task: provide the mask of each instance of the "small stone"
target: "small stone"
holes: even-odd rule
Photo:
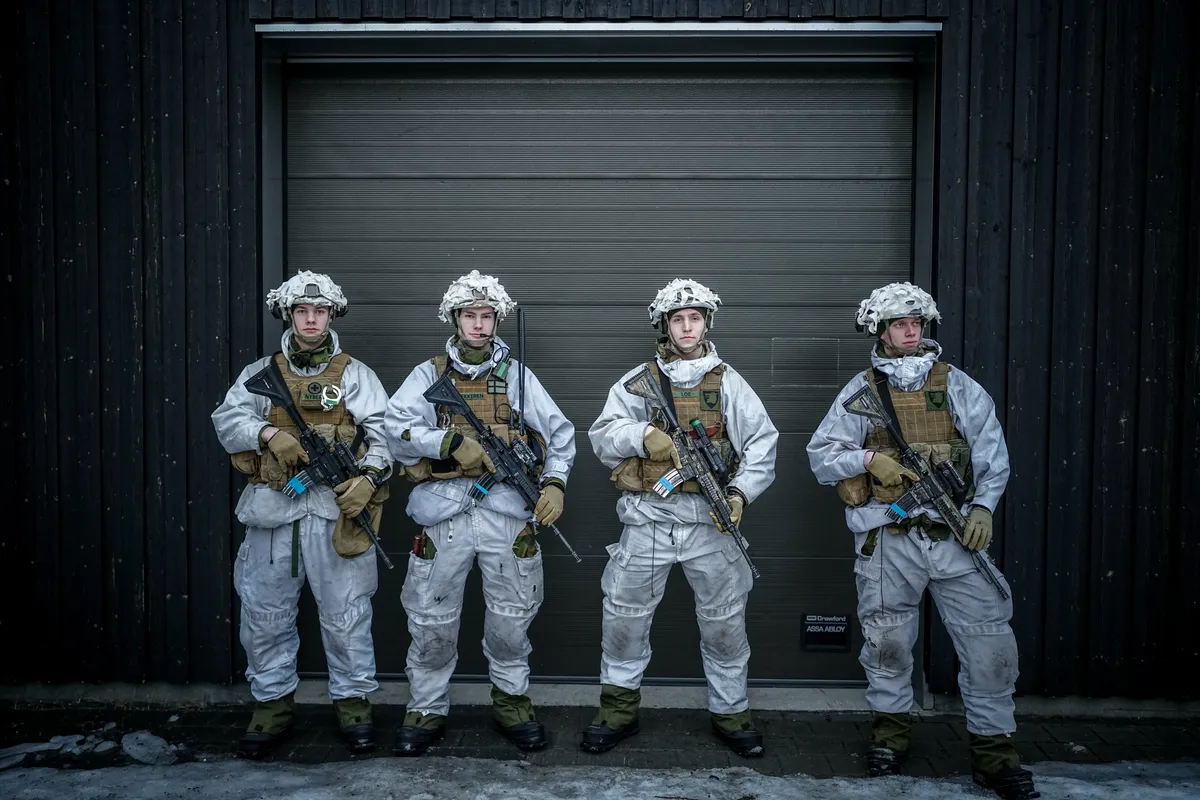
[[[169,723],[174,723],[180,720],[180,714],[175,714],[170,716],[168,720]]]
[[[67,747],[76,745],[85,738],[81,735],[64,735],[60,736],[55,736],[50,739],[50,744],[57,744],[61,747]]]
[[[111,731],[117,727],[117,723],[110,721],[104,725],[103,730],[105,732]]]
[[[28,753],[21,753],[2,758],[0,758],[0,771],[6,770],[13,767],[19,766],[24,763],[28,757]]]
[[[0,750],[0,758],[6,758],[16,755],[23,755],[29,753],[36,753],[46,751],[56,751],[62,749],[63,743],[47,742],[40,742],[38,743],[27,743],[11,746]]]
[[[116,744],[111,741],[105,741],[96,746],[94,753],[104,753],[109,751],[115,748]]]
[[[173,763],[178,759],[175,750],[165,740],[147,731],[139,731],[123,736],[121,742],[122,749],[127,756],[140,763],[151,765],[168,765]]]

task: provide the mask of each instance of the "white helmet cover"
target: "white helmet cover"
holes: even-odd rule
[[[920,317],[927,323],[940,320],[941,316],[931,295],[922,289],[908,282],[889,284],[874,290],[869,297],[861,302],[856,317],[856,328],[875,336],[882,332],[880,324],[891,320],[912,317]]]
[[[348,310],[348,302],[340,287],[327,275],[308,271],[301,271],[282,283],[279,287],[268,292],[265,301],[273,316],[280,319],[287,319],[292,308],[300,304],[308,304],[332,307],[335,316],[344,316]]]
[[[497,314],[497,321],[503,320],[517,306],[497,279],[489,275],[481,275],[476,269],[452,282],[444,295],[439,308],[438,318],[443,322],[453,323],[453,311],[474,306],[491,306]]]
[[[707,310],[708,327],[711,328],[713,316],[721,303],[719,296],[702,284],[694,280],[676,278],[658,292],[654,300],[648,307],[649,318],[652,326],[661,329],[666,318],[674,311],[685,308],[701,308]]]

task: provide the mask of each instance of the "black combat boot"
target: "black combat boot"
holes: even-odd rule
[[[424,715],[418,712],[407,712],[401,727],[397,729],[393,753],[398,756],[420,756],[435,742],[441,739],[445,732],[445,716],[433,714]]]
[[[622,740],[638,733],[640,729],[638,713],[640,706],[640,690],[626,688],[613,685],[602,685],[600,708],[590,725],[582,733],[580,748],[587,752],[602,753],[612,749]]]
[[[969,733],[969,747],[974,781],[979,785],[994,792],[1004,800],[1026,800],[1041,797],[1035,788],[1032,773],[1020,767],[1019,756],[1009,735],[982,735]]]
[[[547,745],[546,731],[543,725],[537,720],[530,698],[524,695],[515,696],[507,694],[493,685],[491,695],[493,703],[492,716],[494,727],[520,749],[526,751],[540,750]]]
[[[257,702],[252,718],[247,729],[240,739],[237,746],[237,754],[238,758],[258,760],[265,757],[291,732],[294,720],[294,692],[274,700]]]
[[[736,714],[710,714],[713,734],[738,755],[744,757],[762,757],[765,753],[762,734],[754,728],[751,712],[747,710]]]
[[[876,712],[872,720],[872,745],[865,754],[868,776],[873,777],[881,777],[901,774],[902,765],[907,759],[911,736],[912,717],[908,714],[900,714]]]
[[[351,753],[363,753],[373,751],[377,745],[375,730],[373,723],[371,705],[364,696],[335,700],[333,704],[343,739]]]

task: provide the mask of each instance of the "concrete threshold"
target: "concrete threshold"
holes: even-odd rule
[[[22,707],[41,705],[196,706],[243,705],[253,702],[247,685],[185,684],[150,683],[146,684],[109,683],[105,684],[32,684],[0,686],[0,703]],[[1132,719],[1200,719],[1200,702],[1181,702],[1119,698],[1094,699],[1077,697],[1052,698],[1023,697],[1016,700],[1019,717],[1046,717]],[[751,687],[749,694],[753,710],[840,713],[869,713],[861,688]],[[590,707],[598,702],[598,687],[578,684],[532,683],[528,692],[536,706]],[[707,689],[702,686],[643,686],[643,708],[680,709],[703,709],[707,707]],[[451,705],[484,706],[490,704],[490,684],[473,682],[451,683],[450,694]],[[373,704],[403,706],[409,701],[407,682],[384,682],[370,698]],[[319,705],[329,703],[326,680],[303,679],[297,691],[297,703]],[[913,709],[922,716],[961,715],[964,711],[960,696],[933,695],[931,709]]]

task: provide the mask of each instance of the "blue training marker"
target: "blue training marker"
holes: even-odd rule
[[[490,493],[488,490],[477,482],[474,483],[475,488],[479,490],[483,495],[489,495]]]
[[[294,491],[297,496],[304,493],[307,489],[303,482],[299,479],[298,475],[289,480],[287,485]]]

